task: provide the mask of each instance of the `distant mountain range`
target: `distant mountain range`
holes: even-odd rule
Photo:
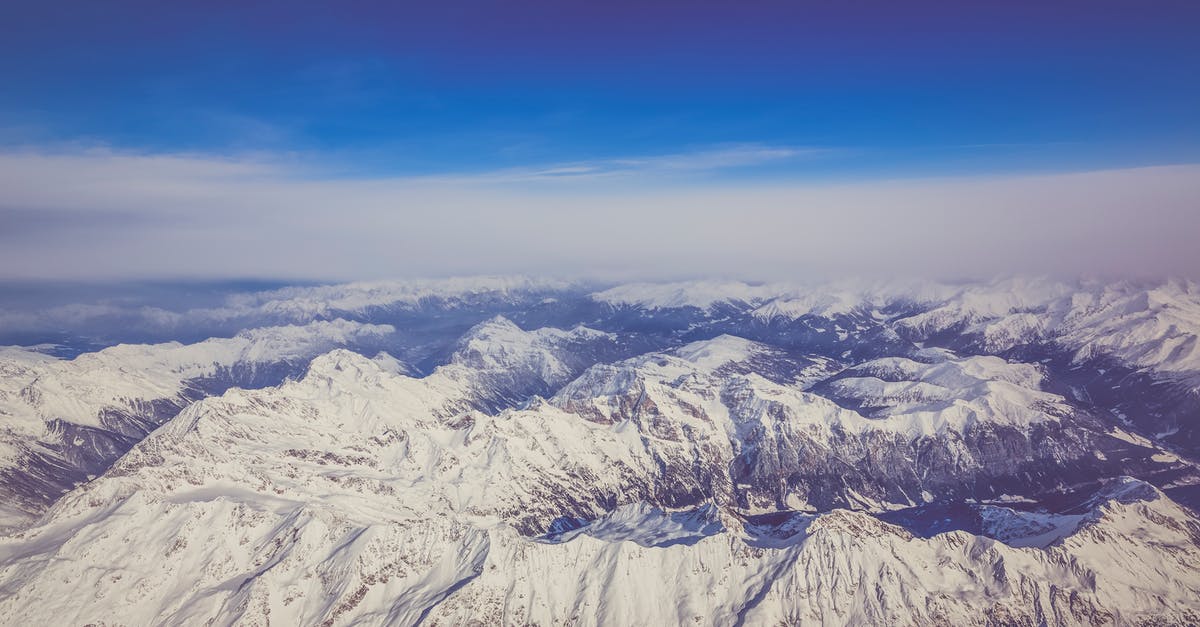
[[[0,311],[7,337],[59,341],[0,350],[0,625],[246,624],[251,625],[567,624],[1192,625],[1200,620],[1200,287],[1187,280],[1119,283],[1017,279],[955,284],[916,282],[786,285],[712,281],[603,285],[507,277],[292,287],[230,294],[217,303],[183,309],[143,301],[59,304],[40,312]]]

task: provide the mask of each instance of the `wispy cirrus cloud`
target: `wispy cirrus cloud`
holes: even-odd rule
[[[615,178],[635,178],[641,176],[685,176],[692,174],[724,171],[817,158],[834,151],[828,148],[775,146],[760,144],[732,144],[697,149],[683,152],[576,161],[529,167],[513,168],[474,174],[462,179],[453,176],[449,178],[475,182],[523,182]]]

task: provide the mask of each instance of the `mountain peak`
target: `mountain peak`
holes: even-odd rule
[[[394,376],[381,363],[350,350],[338,348],[314,358],[310,363],[305,380],[314,379],[335,379],[341,381],[360,381],[371,378],[378,378],[382,376]]]
[[[1160,490],[1148,482],[1129,476],[1121,476],[1110,481],[1097,491],[1089,501],[1089,506],[1096,507],[1109,502],[1115,502],[1123,504],[1130,504],[1140,502],[1156,501],[1165,496]]]
[[[728,334],[722,334],[711,339],[696,341],[674,349],[673,354],[704,369],[713,370],[732,362],[742,362],[767,349],[765,345],[743,338]]]

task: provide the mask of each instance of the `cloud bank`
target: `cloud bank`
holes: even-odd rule
[[[250,276],[333,280],[490,273],[520,273],[612,279],[734,276],[770,280],[906,275],[948,278],[1015,273],[1110,276],[1200,275],[1200,164],[1037,175],[865,181],[825,184],[719,176],[729,169],[809,156],[807,149],[736,146],[682,155],[656,155],[465,175],[339,178],[303,162],[272,155],[230,158],[180,154],[131,154],[100,150],[9,150],[0,156],[0,277],[9,278],[113,279]]]

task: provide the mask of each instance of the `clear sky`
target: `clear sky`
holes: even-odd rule
[[[1163,242],[1200,224],[1193,164],[1200,161],[1200,4],[1194,1],[808,2],[510,1],[500,2],[5,2],[0,8],[0,218],[0,262],[5,276],[299,276],[319,278],[504,271],[639,274],[653,266],[665,274],[726,272],[745,276],[868,270],[904,254],[897,271],[937,273],[945,257],[901,248],[875,226],[888,222],[931,221],[916,234],[943,244],[976,236],[1002,214],[1015,216],[985,246],[1042,252],[990,257],[962,266],[964,272],[1199,273],[1200,253],[1158,250]],[[1057,232],[1070,255],[1030,223],[1049,212],[1044,224],[1069,226],[1104,216],[1109,224]],[[332,260],[295,255],[277,233],[288,233],[296,248],[325,236]],[[223,246],[218,223],[239,231],[239,246],[259,247],[259,254],[212,254]],[[828,256],[855,245],[874,247],[875,255],[856,264],[828,264]],[[770,231],[756,244],[730,234],[747,226],[746,213]],[[580,241],[580,230],[594,229],[617,240],[601,246]],[[772,223],[805,233],[787,240]],[[962,228],[937,234],[935,220]],[[1111,185],[1125,193],[1090,197]],[[1101,248],[1129,248],[1119,259]],[[821,253],[799,250],[808,239]]]

